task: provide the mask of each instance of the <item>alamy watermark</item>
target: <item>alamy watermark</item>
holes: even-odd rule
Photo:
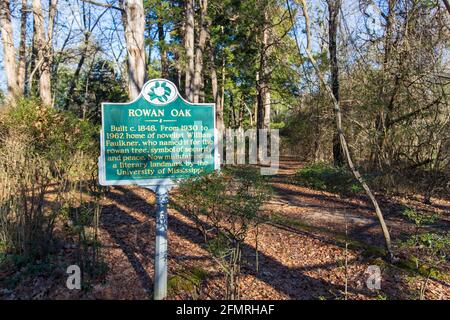
[[[75,290],[73,289],[80,290],[81,288],[81,270],[79,266],[77,265],[71,265],[67,268],[66,273],[70,275],[67,277],[66,286],[69,290]]]
[[[262,175],[273,175],[278,173],[279,167],[279,161],[280,139],[278,129],[249,129],[245,130],[241,128],[235,129],[228,128],[223,131],[204,127],[201,121],[196,121],[192,127],[192,131],[181,130],[173,131],[171,135],[171,141],[173,145],[182,146],[177,148],[172,148],[171,159],[173,163],[181,165],[187,165],[207,163],[211,156],[214,147],[217,150],[220,164],[235,165],[242,165],[246,164],[255,165],[260,164],[260,171]],[[202,146],[194,151],[188,146]],[[212,143],[212,137],[216,138]]]
[[[380,290],[381,288],[381,270],[379,266],[375,265],[372,265],[368,266],[364,274],[368,274],[368,278],[366,280],[366,284],[368,289],[373,290]]]

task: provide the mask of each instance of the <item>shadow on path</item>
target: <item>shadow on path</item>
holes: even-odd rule
[[[330,297],[330,293],[336,294],[344,290],[344,286],[327,282],[321,279],[315,279],[304,274],[304,268],[291,268],[284,265],[274,257],[259,252],[260,270],[256,275],[249,267],[242,270],[248,274],[252,274],[257,278],[293,299],[317,299],[321,296]],[[104,208],[102,215],[102,224],[111,236],[123,250],[138,276],[144,288],[152,288],[152,276],[147,273],[138,256],[142,256],[153,259],[154,249],[154,214],[150,215],[145,232],[136,228],[139,232],[135,234],[137,245],[125,240],[122,228],[129,229],[142,223],[113,204]],[[136,189],[118,187],[122,194],[107,194],[110,199],[146,216],[155,209],[143,197],[135,192]],[[197,229],[169,212],[169,230],[181,237],[200,246],[204,245],[203,238]],[[255,251],[254,247],[246,244],[243,248],[244,257],[251,258]],[[171,257],[176,248],[171,247],[169,238],[169,257],[170,261],[177,257]],[[331,269],[335,267],[334,263],[320,267],[327,269]],[[364,293],[354,288],[348,288],[349,292],[356,293]],[[191,259],[185,255],[174,260],[179,261]],[[121,221],[121,228],[116,224]],[[145,190],[146,193],[150,195],[150,191]]]

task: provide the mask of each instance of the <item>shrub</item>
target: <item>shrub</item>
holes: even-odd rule
[[[239,284],[240,268],[242,260],[242,247],[250,228],[256,226],[260,221],[258,212],[262,204],[269,197],[270,192],[263,178],[255,168],[245,167],[226,168],[220,173],[213,173],[185,181],[180,185],[178,199],[180,204],[188,215],[193,219],[204,237],[206,248],[214,260],[226,275],[226,299],[235,299],[239,298]]]
[[[323,163],[316,163],[303,168],[298,171],[295,180],[298,184],[314,189],[331,192],[345,194],[352,194],[361,192],[362,189],[358,182],[354,177],[351,172],[343,168],[334,167],[334,166]]]
[[[3,141],[9,137],[24,136],[28,139],[29,152],[43,157],[49,160],[56,161],[68,160],[73,157],[75,153],[81,151],[86,153],[94,154],[98,152],[98,142],[95,138],[98,134],[99,128],[91,124],[86,120],[82,120],[70,113],[43,106],[36,100],[23,99],[18,101],[17,106],[7,108],[0,116],[0,132],[1,136],[0,147]]]
[[[22,99],[17,105],[5,108],[0,115],[0,241],[4,251],[22,255],[31,259],[45,256],[52,247],[55,225],[58,217],[69,200],[69,193],[76,184],[92,177],[92,170],[96,170],[97,143],[93,137],[98,129],[84,121],[80,120],[68,113],[41,106],[37,101]]]
[[[415,237],[417,241],[418,234],[422,227],[428,224],[432,224],[438,220],[438,216],[434,214],[432,215],[421,212],[416,211],[413,209],[407,207],[402,211],[403,216],[407,218],[407,219],[415,224]]]
[[[198,298],[202,283],[206,279],[207,275],[207,271],[197,267],[191,268],[185,268],[176,271],[174,276],[171,277],[168,281],[168,291],[173,295],[181,293],[188,294],[194,299]]]
[[[450,254],[450,232],[443,233],[427,232],[414,235],[407,240],[400,243],[399,251],[405,258],[400,261],[400,265],[405,268],[413,270],[424,277],[420,286],[420,299],[424,299],[430,277],[431,278],[439,279],[445,282],[449,282],[448,265]]]

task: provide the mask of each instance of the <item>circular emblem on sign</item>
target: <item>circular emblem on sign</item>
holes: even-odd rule
[[[175,99],[177,95],[177,91],[175,85],[169,81],[162,79],[154,79],[146,83],[142,91],[144,98],[151,103],[158,105],[163,105],[171,102]]]

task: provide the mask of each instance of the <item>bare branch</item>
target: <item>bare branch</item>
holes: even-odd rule
[[[120,11],[125,11],[122,8],[115,6],[111,4],[98,2],[93,0],[80,0],[83,2],[98,6],[106,8],[109,8],[114,9]]]

